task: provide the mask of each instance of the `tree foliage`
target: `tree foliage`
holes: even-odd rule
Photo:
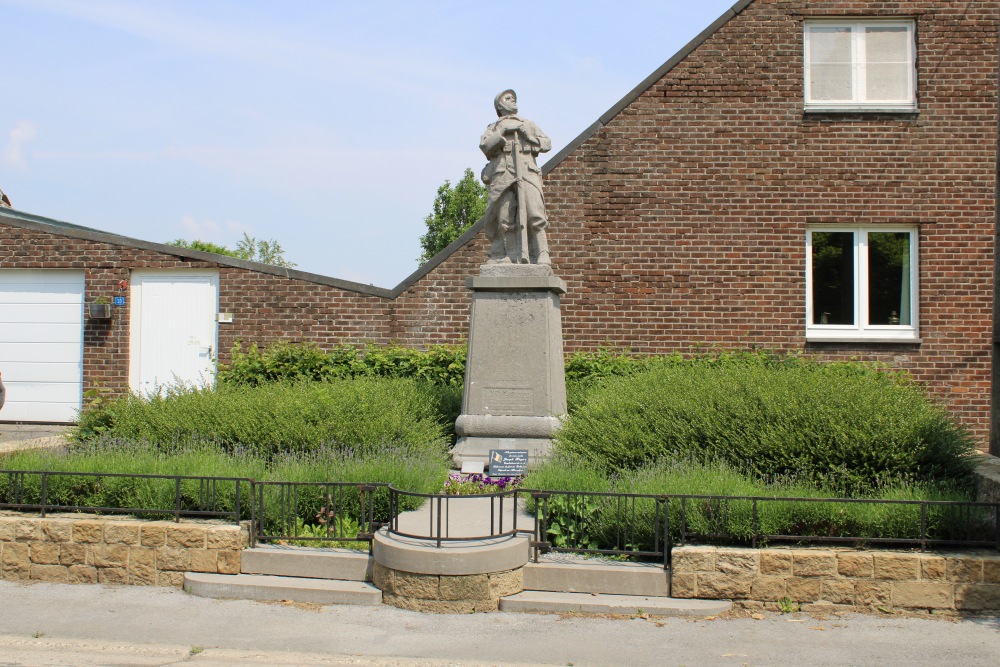
[[[422,254],[419,260],[422,264],[445,248],[482,217],[486,210],[487,190],[478,180],[471,169],[467,168],[461,180],[453,187],[448,179],[439,188],[433,206],[433,212],[425,218],[426,232],[420,239]]]
[[[284,251],[279,242],[274,239],[269,240],[257,239],[244,232],[243,237],[237,244],[236,248],[232,249],[225,246],[206,241],[198,240],[189,241],[182,239],[177,239],[166,244],[177,247],[223,255],[285,268],[294,268],[296,264],[287,260],[284,256]]]

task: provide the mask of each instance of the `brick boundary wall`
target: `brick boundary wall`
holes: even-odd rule
[[[135,519],[82,514],[56,515],[44,518],[8,513],[0,516],[0,578],[12,581],[44,581],[58,583],[90,583],[182,587],[185,572],[205,572],[225,574],[239,574],[241,565],[241,551],[249,544],[248,526],[202,521],[144,521]]]
[[[1000,553],[993,551],[963,552],[929,552],[869,551],[845,548],[769,548],[763,549],[688,546],[674,548],[671,574],[673,598],[729,599],[773,605],[783,598],[805,604],[825,603],[858,607],[880,606],[893,609],[974,612],[1000,610]]]

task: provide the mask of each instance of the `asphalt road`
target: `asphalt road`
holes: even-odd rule
[[[712,665],[959,665],[963,667],[1000,665],[1000,617],[957,619],[897,615],[765,613],[750,617],[703,619],[612,618],[502,613],[463,615],[427,615],[388,607],[326,607],[197,598],[172,589],[0,582],[0,667],[33,665],[200,665],[622,665],[693,666]]]

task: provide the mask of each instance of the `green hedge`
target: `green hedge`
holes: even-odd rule
[[[759,354],[739,357],[657,364],[632,375],[606,378],[590,388],[566,422],[558,437],[558,449],[609,471],[635,469],[663,458],[726,461],[753,477],[797,475],[801,479],[837,488],[840,494],[855,493],[897,481],[969,479],[975,449],[970,435],[950,418],[944,409],[931,403],[906,376],[858,363],[825,364],[794,358],[773,359]]]
[[[464,380],[466,350],[464,346],[452,345],[433,346],[426,350],[404,348],[398,345],[360,347],[347,344],[339,344],[325,352],[312,342],[302,343],[279,341],[262,350],[253,344],[244,350],[241,345],[232,351],[230,365],[220,365],[217,376],[219,386],[256,386],[273,382],[322,381],[361,377],[410,378],[438,384],[461,387]]]
[[[361,453],[389,445],[439,453],[445,451],[449,426],[441,417],[454,407],[456,390],[407,379],[360,378],[325,382],[273,383],[257,386],[221,386],[216,389],[176,390],[148,399],[130,395],[83,410],[75,438],[82,443],[103,435],[160,448],[193,440],[213,441],[218,448],[230,450],[239,447],[264,458],[292,452],[302,452],[327,447]]]

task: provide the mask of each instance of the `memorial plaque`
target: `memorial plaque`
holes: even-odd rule
[[[528,450],[490,450],[489,459],[489,474],[491,477],[496,476],[516,476],[523,475],[526,471],[529,455]]]
[[[484,388],[483,393],[484,407],[486,414],[497,415],[533,415],[533,409],[534,391],[530,388]]]
[[[484,472],[485,464],[481,461],[467,461],[462,464],[461,471],[462,474],[473,474],[482,475]]]

